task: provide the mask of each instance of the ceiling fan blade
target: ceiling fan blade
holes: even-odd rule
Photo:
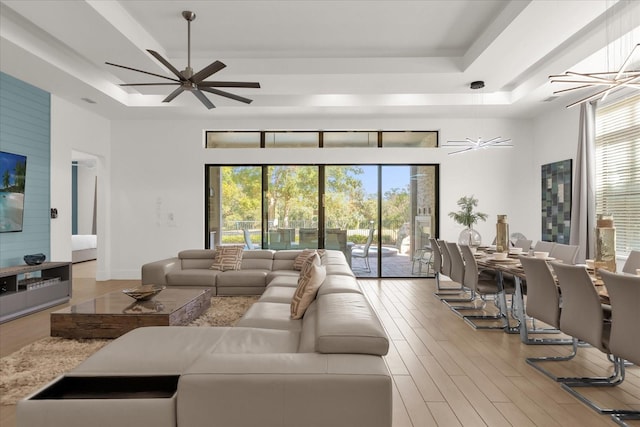
[[[153,56],[167,68],[182,81],[186,80],[179,70],[178,70],[158,53],[152,50],[148,49],[146,50]]]
[[[182,84],[178,81],[174,83],[140,83],[122,84],[118,85],[123,87],[128,86],[154,86],[163,85],[161,86],[167,85],[171,85],[171,86],[175,85],[179,85]]]
[[[213,88],[201,87],[200,90],[212,93],[221,96],[229,98],[238,101],[248,104],[249,104],[253,101],[252,100],[247,98],[243,97],[223,91],[218,90]]]
[[[227,66],[219,61],[215,61],[192,76],[190,80],[195,83],[198,83],[215,73],[221,70]]]
[[[198,83],[198,87],[224,87],[245,88],[260,88],[260,83],[256,82],[234,82],[212,81],[206,81]]]
[[[200,90],[196,89],[191,92],[209,109],[215,108],[215,106]]]
[[[105,62],[105,64],[121,68],[138,72],[158,77],[170,80],[177,82],[181,81],[179,80],[158,74],[142,70],[141,70],[126,66],[108,62]]]
[[[184,91],[184,90],[183,86],[180,86],[165,98],[162,102],[170,102]]]

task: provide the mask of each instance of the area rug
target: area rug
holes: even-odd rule
[[[111,341],[103,339],[69,339],[49,337],[37,341],[11,354],[0,359],[0,405],[14,405],[21,399],[27,396],[60,375],[74,368],[91,355]],[[189,326],[233,326],[247,310],[259,298],[254,296],[240,296],[236,297],[213,297],[211,307],[208,311],[192,322]]]

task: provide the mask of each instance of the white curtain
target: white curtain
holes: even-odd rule
[[[584,263],[585,259],[592,259],[595,254],[595,133],[595,120],[596,102],[586,102],[581,104],[579,138],[575,166],[572,203],[570,240],[570,244],[580,246],[576,262]]]

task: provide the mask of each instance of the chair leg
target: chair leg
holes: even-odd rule
[[[617,424],[624,427],[630,427],[625,421],[634,420],[640,420],[640,411],[631,411],[627,413],[613,413],[611,416],[612,420]]]
[[[572,359],[576,356],[578,345],[578,340],[574,338],[572,340],[572,353],[566,356],[560,356],[538,357],[526,358],[526,362],[540,372],[557,382],[569,381],[573,378],[565,377],[558,377],[535,363],[540,362],[567,361]]]
[[[608,408],[603,408],[580,393],[574,388],[585,387],[610,387],[618,385],[624,381],[625,375],[625,371],[624,362],[621,358],[615,357],[614,372],[610,377],[598,377],[592,378],[588,377],[582,378],[577,378],[570,382],[564,382],[561,386],[572,395],[600,414],[613,414],[619,417],[628,415],[632,417],[640,415],[640,412],[636,410],[631,410]],[[630,418],[634,420],[639,418]]]

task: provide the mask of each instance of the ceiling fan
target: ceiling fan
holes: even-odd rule
[[[146,50],[153,56],[178,78],[173,78],[150,72],[108,62],[105,64],[158,77],[172,81],[172,83],[132,83],[120,84],[120,86],[132,86],[179,85],[176,89],[163,100],[163,102],[170,102],[183,92],[188,91],[192,93],[209,109],[215,108],[215,106],[202,91],[207,92],[249,104],[253,100],[217,89],[215,87],[249,88],[260,88],[260,83],[254,82],[203,81],[207,78],[226,67],[224,63],[216,61],[194,74],[191,64],[191,36],[190,27],[191,23],[196,17],[196,13],[189,11],[183,11],[182,16],[188,21],[188,63],[186,68],[182,72],[177,69],[157,52],[149,49]]]

